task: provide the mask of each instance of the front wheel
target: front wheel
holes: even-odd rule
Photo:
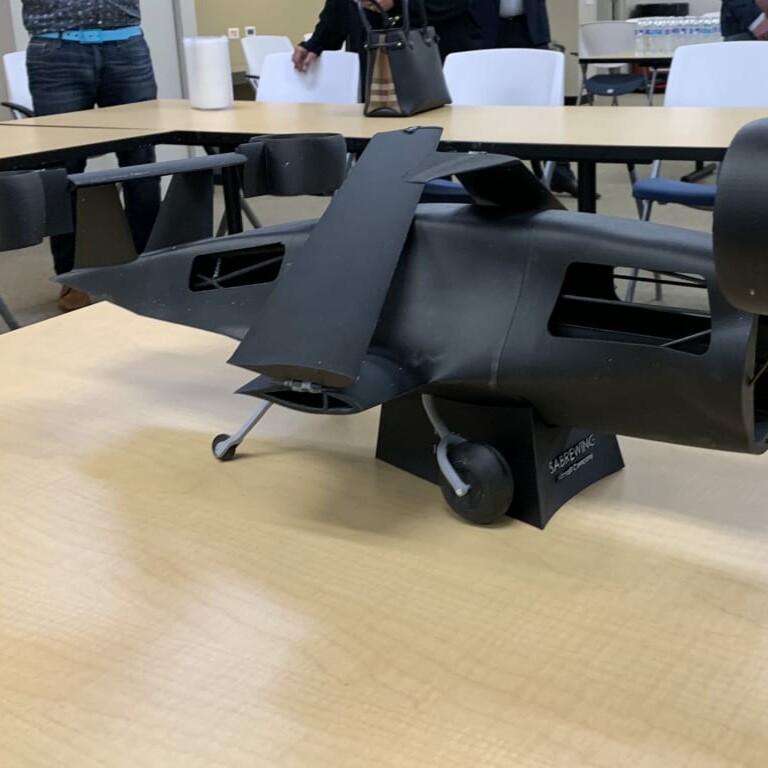
[[[471,489],[463,496],[458,496],[442,475],[440,483],[444,498],[455,513],[468,522],[477,525],[485,525],[498,521],[509,511],[514,495],[514,482],[512,472],[503,456],[493,447],[484,443],[465,441],[448,448],[448,459],[460,477]]]
[[[224,462],[232,460],[235,456],[237,448],[237,445],[233,445],[224,450],[223,450],[218,446],[231,439],[231,436],[226,434],[220,434],[215,437],[212,442],[212,451],[215,457],[220,461]]]

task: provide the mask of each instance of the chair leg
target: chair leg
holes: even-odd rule
[[[635,297],[637,278],[639,272],[639,268],[633,268],[629,277],[625,300],[628,302],[633,302]],[[649,221],[651,212],[652,201],[644,201],[636,200],[638,208],[639,216],[642,221]],[[656,285],[656,299],[660,300],[660,286]]]
[[[655,301],[661,301],[662,297],[662,286],[657,282],[655,284]],[[661,279],[661,274],[654,271],[654,279],[658,281]]]
[[[637,283],[637,279],[639,272],[639,268],[632,268],[628,282],[627,290],[625,296],[625,301],[630,303],[634,301]],[[662,297],[662,286],[657,282],[655,285],[655,301],[661,301]],[[662,278],[660,273],[654,272],[654,279],[658,281]]]
[[[240,206],[242,211],[254,229],[258,229],[262,226],[257,216],[241,192],[240,193]],[[222,216],[216,231],[215,237],[221,237],[227,234],[227,228],[226,211]]]
[[[257,229],[262,226],[256,214],[244,196],[240,191],[240,203],[241,209],[253,228]]]
[[[653,201],[649,200],[644,200],[641,204],[642,209],[640,217],[642,221],[649,221],[650,219],[652,209]]]
[[[637,180],[636,168],[634,163],[628,163],[627,168],[631,184],[633,187]],[[636,208],[638,213],[638,216],[641,220],[643,211],[641,200],[635,199]]]
[[[544,165],[541,180],[548,189],[551,185],[552,178],[555,170],[556,165],[555,161],[547,161]]]
[[[634,301],[635,294],[637,282],[636,282],[639,272],[639,268],[632,268],[629,279],[626,293],[625,297],[625,301],[630,303]]]
[[[648,97],[648,105],[651,106],[653,105],[653,101],[658,73],[658,69],[653,68],[648,90],[647,99]]]
[[[20,326],[12,313],[2,298],[0,296],[0,315],[10,330],[17,330]]]
[[[587,63],[581,63],[581,82],[579,90],[579,94],[577,100],[577,105],[581,105],[584,100],[584,96],[586,92],[586,87]]]
[[[227,226],[226,213],[224,213],[221,219],[216,232],[215,237],[220,237],[224,236],[227,232]]]

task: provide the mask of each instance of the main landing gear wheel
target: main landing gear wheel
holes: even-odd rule
[[[450,431],[438,412],[433,397],[425,394],[422,399],[425,412],[439,439],[435,452],[440,474],[440,484],[443,495],[450,507],[463,519],[473,524],[486,525],[497,521],[509,511],[514,495],[513,475],[504,457],[494,448],[488,444],[470,441]]]
[[[452,484],[441,474],[440,486],[445,500],[455,513],[468,522],[477,525],[486,525],[496,522],[508,512],[514,496],[514,483],[512,473],[506,461],[496,449],[485,443],[463,441],[450,446],[447,451],[448,459],[461,480],[469,489],[460,496]]]

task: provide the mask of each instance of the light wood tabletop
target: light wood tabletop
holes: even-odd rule
[[[763,768],[768,762],[768,481],[766,460],[621,439],[628,467],[567,503],[544,532],[516,523],[485,530],[462,524],[447,512],[435,487],[372,459],[377,414],[323,418],[273,408],[233,462],[218,464],[209,452],[212,435],[235,428],[255,403],[231,394],[249,375],[224,363],[235,343],[221,337],[142,318],[104,304],[0,336],[0,764],[10,768],[136,766],[252,768],[262,766],[529,768]]]
[[[0,161],[30,157],[41,157],[71,149],[97,147],[128,139],[137,139],[153,135],[155,131],[138,128],[123,127],[85,131],[81,127],[37,126],[19,121],[0,124]]]
[[[371,118],[362,116],[362,105],[289,104],[237,101],[231,109],[213,111],[192,109],[184,100],[161,100],[104,109],[29,119],[22,122],[32,125],[139,129],[160,132],[228,133],[241,135],[302,132],[338,132],[349,138],[369,138],[376,133],[413,125],[439,126],[443,128],[443,141],[471,145],[528,147],[546,152],[555,147],[569,147],[568,155],[610,159],[612,150],[626,149],[630,155],[666,153],[686,159],[684,150],[725,150],[740,127],[753,120],[768,117],[768,109],[738,108],[727,109],[705,108],[589,107],[494,107],[452,106],[406,118]]]

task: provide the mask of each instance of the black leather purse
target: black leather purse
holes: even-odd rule
[[[361,0],[356,0],[361,19],[367,34],[365,48],[368,52],[366,77],[364,115],[369,116],[409,116],[451,103],[450,95],[444,78],[436,33],[433,27],[427,26],[424,0],[419,0],[424,26],[411,28],[409,0],[403,0],[402,27],[386,26],[391,20],[375,0],[371,0],[385,21],[385,29],[374,29],[363,10]]]

